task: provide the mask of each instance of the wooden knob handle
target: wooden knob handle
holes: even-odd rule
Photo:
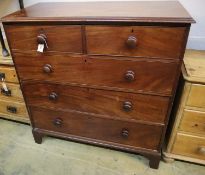
[[[128,138],[129,134],[129,131],[127,129],[123,129],[121,133],[122,137],[124,138]]]
[[[63,120],[59,118],[56,118],[53,122],[53,124],[57,127],[61,127],[63,123]]]
[[[17,112],[17,108],[13,106],[7,106],[7,111],[11,113],[16,114]]]
[[[8,89],[8,91],[4,90],[6,89],[1,88],[1,94],[5,96],[11,96],[11,90]]]
[[[198,152],[203,155],[205,155],[205,147],[199,147]]]
[[[127,112],[131,111],[132,109],[132,103],[128,101],[125,101],[123,104],[123,110]]]
[[[129,71],[126,72],[125,76],[125,80],[127,80],[129,82],[134,81],[135,77],[135,73],[134,72],[129,70]]]
[[[137,44],[137,38],[134,36],[129,36],[126,42],[127,47],[131,49],[136,48]]]
[[[50,64],[46,64],[45,66],[44,64],[43,71],[45,73],[52,73],[53,71],[52,66]]]
[[[58,96],[55,92],[51,92],[53,93],[49,94],[49,100],[53,101],[57,100]]]
[[[37,43],[40,44],[46,44],[47,42],[47,38],[45,34],[39,34],[37,37]]]

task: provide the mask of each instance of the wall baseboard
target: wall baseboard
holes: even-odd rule
[[[205,50],[205,37],[189,37],[187,47],[189,49],[204,50]]]

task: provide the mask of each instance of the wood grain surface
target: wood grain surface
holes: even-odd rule
[[[205,100],[204,96],[205,92],[205,85],[197,84],[192,84],[191,87],[188,99],[187,98],[187,102],[186,105],[189,106],[201,108],[204,108],[205,110]]]
[[[46,39],[48,47],[45,51],[46,52],[52,51],[76,53],[82,53],[82,39],[81,26],[65,25],[57,25],[59,26],[51,25],[42,25],[38,26],[34,25],[16,25],[15,27],[8,25],[4,26],[4,27],[6,31],[9,36],[10,43],[13,43],[10,45],[11,49],[25,51],[32,50],[37,51],[38,45],[37,41],[37,37],[40,33],[45,35],[47,39]]]
[[[6,115],[7,116],[12,116],[12,118],[16,116],[17,117],[27,118],[28,120],[28,115],[26,107],[24,103],[11,101],[0,99],[0,117],[2,114],[2,116]],[[12,107],[16,108],[16,113],[12,113],[12,112],[7,110],[7,107]]]
[[[159,143],[162,130],[162,127],[158,126],[138,124],[135,123],[116,120],[107,119],[97,117],[93,117],[89,115],[73,112],[65,112],[49,110],[34,107],[30,107],[32,116],[36,116],[33,119],[35,128],[45,129],[48,130],[73,135],[91,138],[99,140],[103,140],[118,144],[123,144],[123,145],[139,147],[155,150],[158,149],[158,145]],[[128,131],[128,136],[123,138],[122,134],[123,129]],[[61,120],[58,125],[54,123],[57,119]]]
[[[154,57],[180,59],[180,51],[182,50],[184,37],[186,32],[186,27],[178,27],[172,28],[174,27],[150,26],[86,26],[86,30],[87,46],[88,54],[118,55],[133,56],[143,57],[147,57],[156,58]],[[129,48],[126,44],[129,36],[133,36],[138,40],[135,48]]]
[[[181,133],[177,134],[176,142],[175,142],[172,153],[181,155],[185,155],[186,156],[200,159],[205,160],[205,138],[203,137],[191,135],[185,134],[179,134]]]
[[[18,79],[16,73],[16,71],[14,67],[0,66],[0,73],[6,74],[5,75],[5,81],[7,82],[14,83],[18,83]]]
[[[76,84],[85,85],[115,89],[119,89],[125,91],[136,92],[149,93],[167,95],[172,95],[173,85],[176,77],[178,62],[172,61],[159,61],[161,60],[154,61],[141,58],[142,59],[131,59],[127,58],[123,59],[118,58],[118,59],[110,57],[95,57],[71,56],[63,54],[59,55],[49,54],[48,53],[43,55],[35,53],[13,53],[13,58],[15,61],[19,75],[22,81],[27,80],[37,80],[68,83]],[[135,77],[133,81],[129,81],[125,79],[125,75],[126,75],[128,71],[134,71]],[[52,68],[52,73],[47,73],[43,72],[43,69],[46,64],[49,64]]]
[[[19,101],[24,102],[22,94],[20,87],[20,86],[19,84],[7,83],[6,84],[9,91],[10,89],[11,95],[7,96],[6,94],[2,92],[2,86],[1,88],[0,99],[4,99],[12,101]]]
[[[181,121],[179,127],[179,131],[189,132],[192,133],[205,135],[205,112],[198,111],[188,110],[185,109],[183,113]]]
[[[160,155],[180,73],[180,69],[187,41],[190,26],[194,21],[178,1],[156,2],[137,2],[94,2],[50,3],[40,3],[16,12],[7,16],[2,19],[11,50],[14,63],[22,86],[25,92],[24,96],[28,104],[35,142],[41,144],[43,135],[50,135],[97,145],[143,154],[148,158],[150,167],[157,169],[159,165]],[[49,47],[42,54],[36,51],[38,43],[45,43],[45,39]]]
[[[197,50],[187,49],[185,53],[184,60],[184,69],[182,69],[183,77],[188,81],[195,83],[200,83],[205,84],[205,50]]]
[[[3,18],[3,22],[8,22],[27,21],[25,22],[34,21],[80,21],[87,22],[92,21],[96,22],[101,21],[105,21],[116,22],[114,21],[123,22],[161,22],[184,23],[191,23],[195,22],[193,19],[183,7],[179,2],[173,1],[169,1],[161,2],[163,1],[145,2],[141,1],[131,2],[124,2],[81,2],[59,3],[42,3],[36,4],[30,7],[25,8],[24,10],[18,11]]]
[[[135,120],[140,121],[154,122],[164,124],[165,116],[166,116],[169,102],[169,98],[165,97],[146,95],[128,93],[108,91],[109,90],[99,90],[95,89],[78,87],[74,86],[69,86],[56,84],[40,83],[35,82],[33,83],[23,83],[23,90],[26,97],[27,103],[31,106],[41,106],[45,108],[49,108],[65,110],[70,110],[96,114],[100,116],[104,116],[110,118],[128,119],[131,121]],[[124,109],[125,102],[131,102],[131,110],[128,111]],[[48,97],[54,92],[57,96],[54,100]]]

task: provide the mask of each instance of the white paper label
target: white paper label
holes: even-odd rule
[[[2,86],[5,91],[8,91],[8,89],[5,82],[2,82]]]
[[[44,44],[38,44],[38,48],[37,51],[43,53],[44,49]]]

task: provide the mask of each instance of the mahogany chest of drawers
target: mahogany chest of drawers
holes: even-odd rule
[[[8,40],[29,113],[32,124],[34,140],[41,144],[43,135],[50,135],[86,143],[142,154],[150,159],[150,167],[157,168],[161,157],[161,149],[179,76],[190,25],[194,21],[179,3],[171,2],[98,2],[76,3],[44,3],[35,5],[16,12],[3,18],[3,24]]]

